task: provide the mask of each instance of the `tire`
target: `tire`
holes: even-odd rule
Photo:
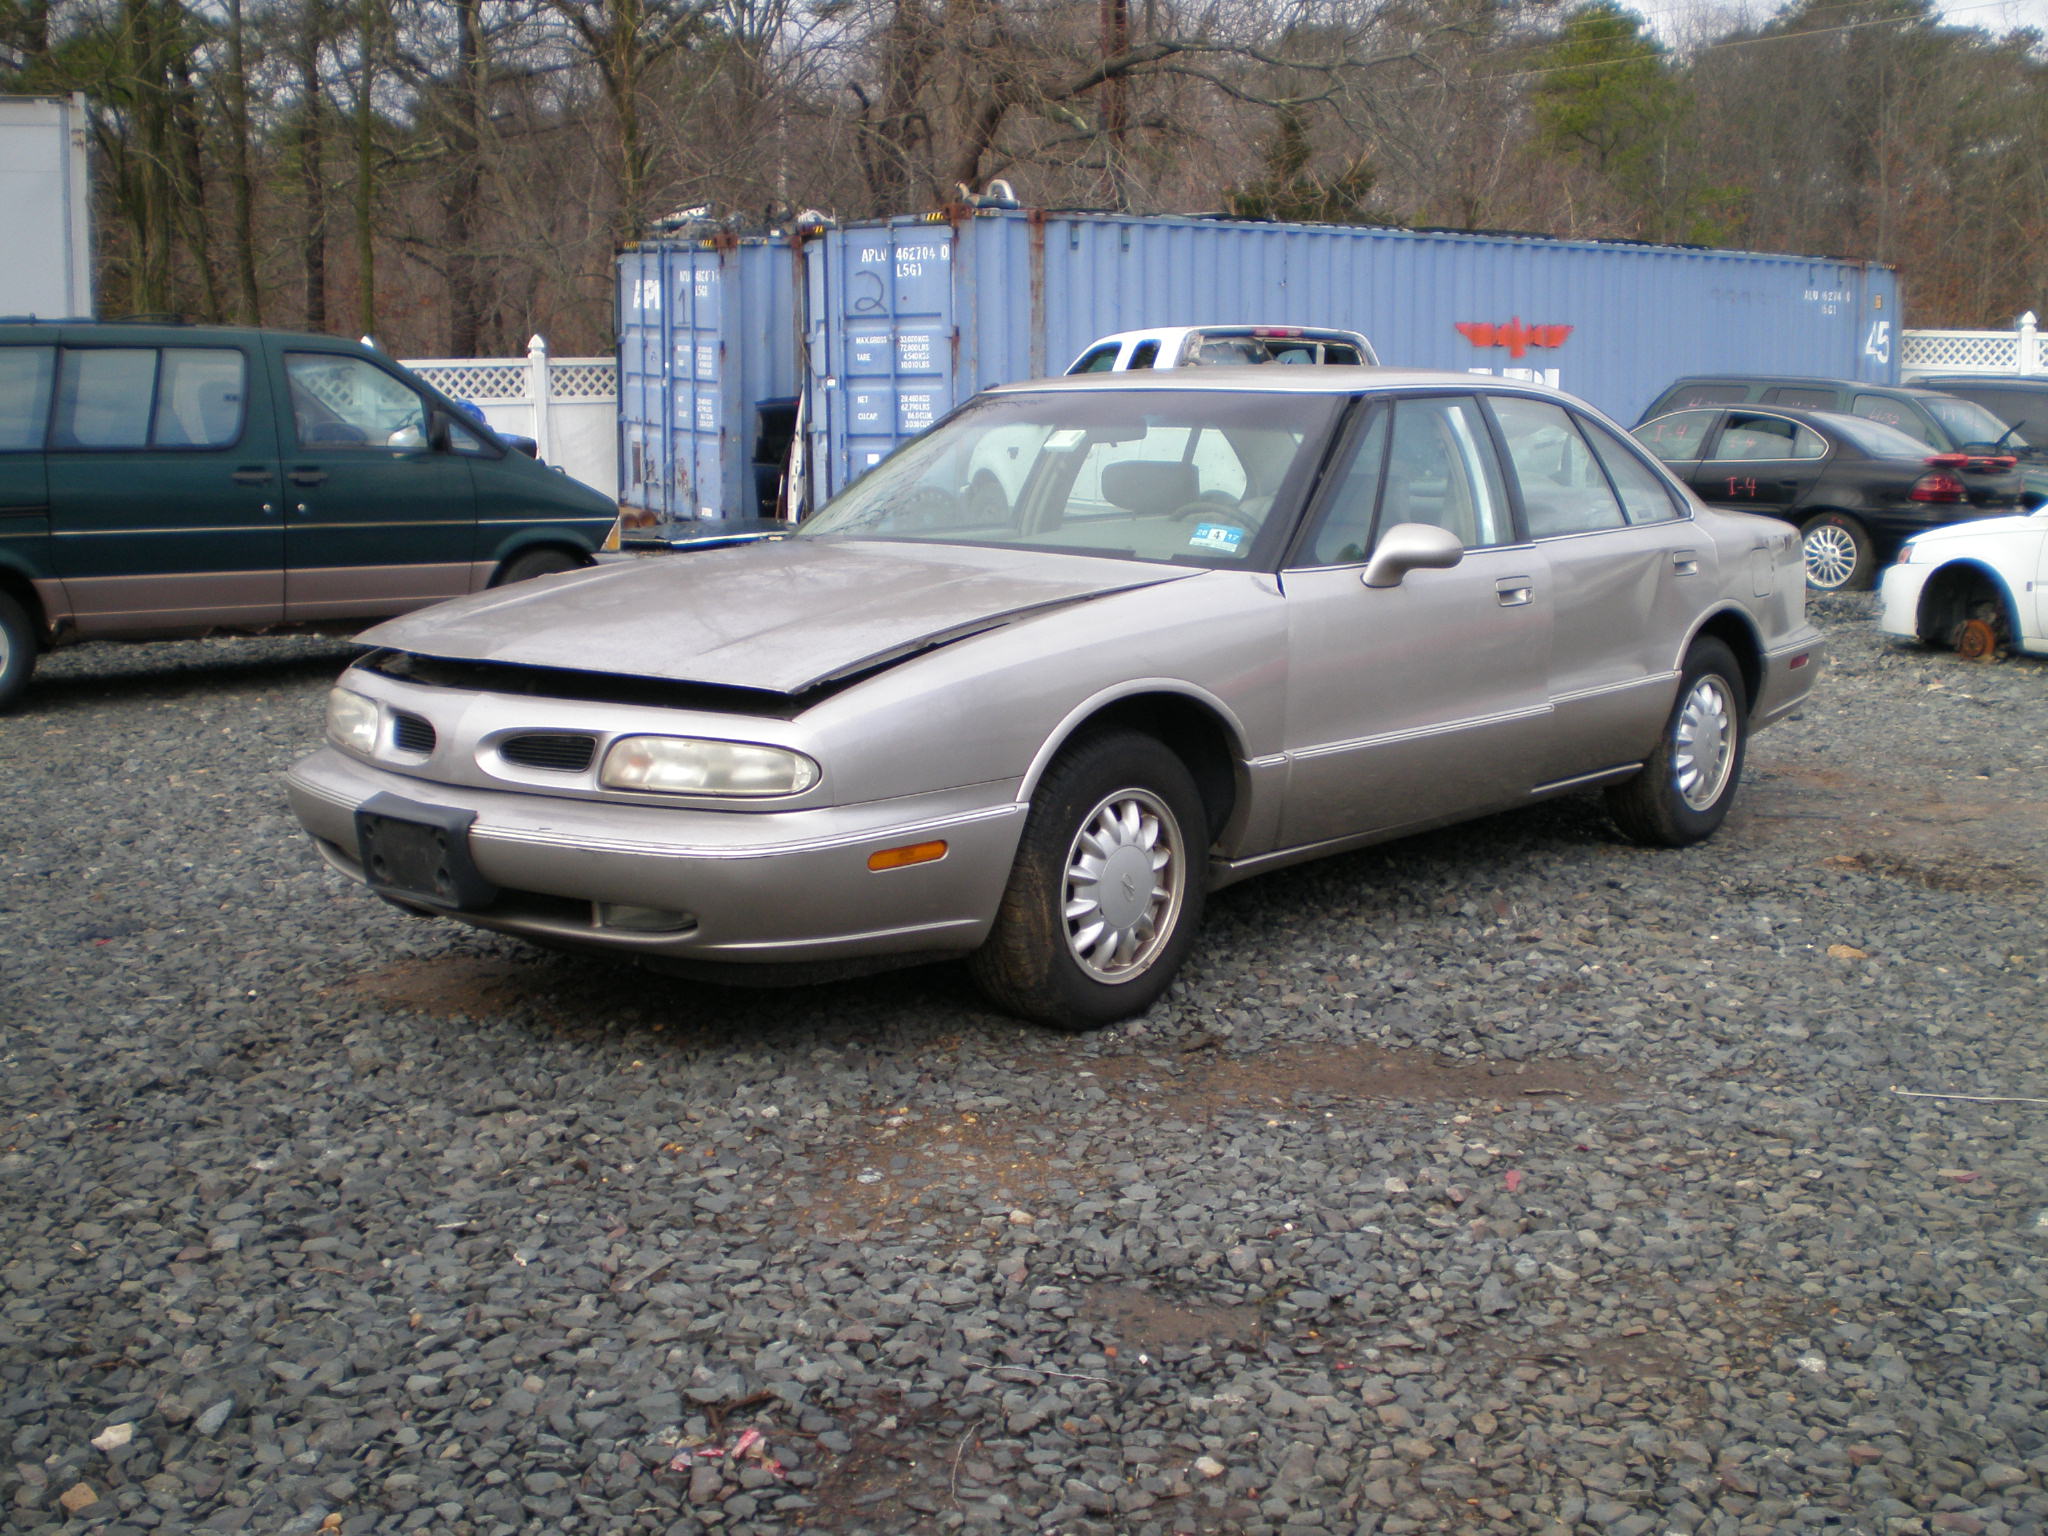
[[[1809,588],[1824,591],[1858,591],[1870,589],[1874,580],[1876,560],[1870,536],[1858,520],[1840,513],[1825,513],[1808,520],[1801,528],[1804,563]]]
[[[1683,847],[1709,837],[1724,821],[1739,783],[1746,748],[1748,703],[1742,674],[1730,649],[1721,641],[1709,638],[1697,641],[1687,656],[1674,706],[1655,750],[1636,776],[1606,790],[1609,812],[1621,831],[1633,841],[1650,846]]]
[[[16,600],[5,592],[0,592],[0,712],[10,708],[24,692],[36,663],[38,652],[38,637],[29,616]]]
[[[589,562],[566,550],[551,547],[528,550],[507,561],[491,585],[500,586],[534,578],[583,568]]]
[[[1185,764],[1158,739],[1135,731],[1117,731],[1088,738],[1067,748],[1049,768],[1032,802],[1016,860],[990,936],[969,962],[974,979],[994,1005],[1019,1017],[1067,1030],[1091,1029],[1144,1012],[1164,993],[1196,937],[1204,905],[1209,828],[1202,799]],[[1151,896],[1137,900],[1134,879],[1144,875],[1154,880]]]

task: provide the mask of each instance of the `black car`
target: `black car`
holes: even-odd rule
[[[1923,388],[1965,400],[1986,410],[2015,430],[2004,446],[2017,454],[2032,504],[2048,501],[2048,376],[1980,375],[1976,376],[1937,376],[1922,381]]]
[[[2020,511],[2025,501],[2024,485],[2012,453],[1937,451],[1899,430],[1861,416],[1814,410],[1717,406],[1675,411],[1642,423],[1633,434],[1711,505],[1776,515],[1801,527],[1808,584],[1822,590],[1865,589],[1903,540],[1930,527]]]

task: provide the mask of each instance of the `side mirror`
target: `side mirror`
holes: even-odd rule
[[[499,432],[499,437],[507,446],[531,458],[538,458],[537,441],[530,437]]]
[[[1459,565],[1465,552],[1462,542],[1449,530],[1433,525],[1409,522],[1397,524],[1384,532],[1361,578],[1366,587],[1385,588],[1397,586],[1408,572],[1418,569],[1445,569]]]

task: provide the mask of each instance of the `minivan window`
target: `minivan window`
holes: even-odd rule
[[[48,418],[54,370],[54,348],[49,346],[0,347],[0,451],[42,448]]]
[[[166,348],[162,352],[151,441],[157,447],[225,448],[240,439],[243,422],[246,360],[240,349],[206,348]]]
[[[1767,390],[1763,396],[1764,402],[1802,408],[1830,410],[1836,408],[1838,392],[1832,389],[1805,387],[1782,386]]]
[[[1858,394],[1852,403],[1852,413],[1905,432],[1922,443],[1931,445],[1933,440],[1930,428],[1908,405],[1896,399],[1872,394]]]
[[[157,359],[155,348],[98,348],[82,350],[66,349],[62,355],[51,446],[60,449],[114,449],[146,447],[148,443]]]
[[[298,444],[302,447],[339,448],[421,448],[427,445],[425,403],[412,389],[366,360],[330,354],[286,353],[285,362]]]
[[[1149,339],[1137,344],[1132,353],[1129,365],[1130,370],[1150,369],[1156,365],[1160,345],[1157,340]]]
[[[1664,404],[1664,410],[1674,410],[1688,407],[1741,401],[1747,398],[1747,386],[1722,384],[1699,384],[1676,389]]]
[[[1973,401],[1943,396],[1931,396],[1923,399],[1922,404],[1947,432],[1955,443],[1963,446],[1986,445],[1999,441],[2007,431],[2007,424],[1981,405]],[[2014,439],[2006,437],[2005,442],[2009,447]]]
[[[1087,355],[1069,371],[1074,374],[1079,374],[1112,371],[1120,348],[1116,345],[1097,348]]]

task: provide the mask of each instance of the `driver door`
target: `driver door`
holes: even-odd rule
[[[1281,574],[1290,618],[1285,744],[1290,764],[1281,845],[1303,847],[1432,823],[1519,802],[1536,784],[1544,759],[1552,615],[1547,570],[1537,550],[1517,537],[1490,433],[1474,397],[1436,395],[1376,405],[1357,433],[1347,465],[1325,495],[1294,565]],[[1409,571],[1392,587],[1365,586],[1366,557],[1389,527],[1419,522],[1450,528],[1466,547],[1457,567]]]
[[[398,613],[470,591],[477,530],[470,466],[438,430],[431,402],[407,381],[359,354],[280,348],[284,387],[285,615],[288,620],[351,619]]]

